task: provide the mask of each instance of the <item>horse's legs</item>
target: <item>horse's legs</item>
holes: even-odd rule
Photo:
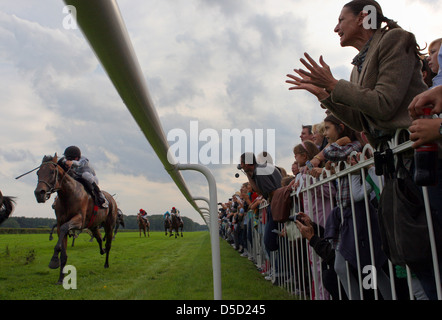
[[[112,239],[115,240],[116,235],[119,228],[119,222],[117,221],[116,225]]]
[[[60,264],[59,257],[59,253],[61,250],[61,244],[62,240],[61,239],[66,235],[62,235],[61,232],[61,230],[57,230],[59,235],[59,238],[54,248],[54,253],[51,259],[49,264],[49,268],[54,269],[55,269],[59,268]]]
[[[102,238],[98,227],[93,227],[95,228],[90,229],[93,235],[97,241],[99,245],[100,253],[101,254],[103,255],[105,252],[102,247]]]
[[[109,254],[111,249],[111,245],[113,236],[113,228],[114,227],[110,226],[108,228],[106,224],[105,229],[106,235],[105,233],[106,240],[105,249],[106,253],[106,257],[105,261],[104,268],[109,268]],[[109,223],[108,221],[107,223]]]
[[[69,231],[70,227],[70,222],[68,222],[57,228],[58,234],[58,240],[54,248],[54,253],[49,264],[49,268],[54,269],[56,269],[60,267],[59,253],[63,250],[63,244],[64,246],[64,250],[65,250],[67,242],[67,235]]]
[[[64,275],[64,268],[67,262],[67,257],[68,259],[67,252],[67,235],[65,235],[62,242],[62,247],[60,253],[60,270],[59,279],[57,283],[57,284],[61,284],[63,283]]]
[[[62,284],[64,276],[63,270],[66,264],[68,256],[67,255],[67,236],[69,231],[73,229],[81,229],[82,221],[82,215],[77,215],[70,220],[59,227],[59,238],[57,243],[54,249],[54,254],[50,262],[49,267],[53,269],[60,267],[60,274],[58,284]],[[58,253],[60,253],[60,260],[58,257]]]
[[[58,230],[59,236],[57,243],[54,248],[54,253],[49,264],[49,268],[54,269],[59,268],[61,263],[60,273],[59,277],[58,284],[62,283],[64,277],[63,270],[67,260],[66,248],[67,244],[67,234],[69,230],[69,222],[62,225]],[[58,257],[60,252],[60,258]]]
[[[53,233],[56,226],[57,228],[57,224],[54,224],[51,230],[49,238],[50,241],[53,240]]]

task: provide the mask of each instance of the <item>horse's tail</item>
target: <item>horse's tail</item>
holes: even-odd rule
[[[2,224],[10,215],[14,210],[15,206],[15,202],[14,197],[4,196],[2,196],[2,202],[0,205],[0,224]]]
[[[118,212],[117,215],[117,224],[119,224],[125,228],[124,216],[122,211],[118,207],[117,212]]]

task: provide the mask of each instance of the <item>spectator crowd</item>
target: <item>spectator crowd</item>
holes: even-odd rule
[[[289,248],[301,249],[308,271],[319,276],[309,279],[309,292],[314,299],[397,299],[442,300],[440,289],[442,258],[441,230],[442,226],[442,122],[442,38],[428,39],[429,45],[423,49],[419,47],[413,34],[402,29],[397,22],[385,17],[379,4],[372,0],[353,0],[343,6],[334,30],[340,38],[340,45],[354,47],[359,52],[352,61],[353,69],[349,80],[335,79],[323,56],[316,62],[307,52],[300,62],[306,69],[294,69],[295,74],[288,74],[289,91],[305,90],[318,98],[318,111],[325,114],[322,122],[311,125],[304,125],[300,128],[300,141],[291,147],[294,159],[290,172],[274,163],[270,154],[263,152],[257,155],[247,152],[242,155],[238,167],[246,176],[240,190],[233,190],[232,197],[219,204],[219,235],[230,243],[241,256],[253,261],[266,278],[274,281],[284,273],[286,281],[292,281],[300,265],[299,254],[289,255],[291,267],[283,271],[277,257],[282,242]],[[413,263],[395,263],[393,247],[387,247],[388,233],[395,225],[386,219],[390,209],[384,184],[388,181],[396,182],[405,173],[413,177],[417,171],[415,153],[422,151],[430,144],[436,145],[438,154],[434,164],[437,182],[428,186],[416,185],[416,198],[428,193],[430,213],[426,222],[427,227],[419,229],[422,234],[432,232],[435,242],[427,259]],[[275,222],[272,201],[276,199],[275,192],[282,188],[290,188],[293,202],[290,218],[284,222]],[[412,141],[412,148],[395,155],[395,161],[389,162],[390,142],[400,129],[402,142]],[[356,170],[313,188],[306,187],[340,171],[342,166],[349,167],[357,165]],[[372,267],[376,289],[363,287],[361,279],[366,266]],[[256,247],[262,248],[263,259],[257,262]],[[414,256],[413,247],[403,249],[406,254]],[[424,116],[424,107],[431,107],[430,115]]]

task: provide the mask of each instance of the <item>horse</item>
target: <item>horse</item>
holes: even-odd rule
[[[0,225],[6,220],[9,218],[10,214],[14,211],[15,207],[15,202],[14,197],[7,196],[3,196],[3,195],[0,190]]]
[[[181,230],[181,237],[183,237],[183,232],[182,234],[183,228],[183,221],[179,219],[177,215],[176,214],[172,214],[171,217],[172,217],[170,231],[170,236],[174,235],[173,234],[173,230],[175,230],[175,237],[176,239],[179,234],[179,227]]]
[[[150,228],[150,222],[146,219],[142,218],[139,214],[137,216],[137,220],[139,228],[140,238],[141,236],[141,231],[143,230],[145,238],[146,236],[146,229],[147,231],[148,237],[150,237],[150,232],[149,234]]]
[[[170,228],[171,230],[171,221],[169,217],[166,217],[164,221],[165,236],[166,235],[167,237],[167,233]]]
[[[54,269],[60,268],[60,274],[57,284],[62,284],[64,277],[63,270],[67,261],[67,236],[70,230],[81,230],[88,228],[94,235],[99,245],[100,254],[106,254],[104,268],[109,268],[109,254],[111,247],[113,230],[117,220],[117,204],[113,197],[107,192],[103,190],[103,193],[108,202],[108,208],[97,208],[94,203],[94,200],[81,183],[69,175],[67,171],[57,162],[58,158],[56,152],[54,156],[44,156],[41,164],[37,172],[38,180],[34,194],[38,203],[44,203],[49,199],[52,193],[57,193],[57,200],[54,204],[54,208],[57,220],[57,231],[59,238],[57,243],[54,249],[54,253],[49,264],[49,268]],[[102,245],[102,239],[99,229],[102,225],[104,228],[106,245],[104,251]]]

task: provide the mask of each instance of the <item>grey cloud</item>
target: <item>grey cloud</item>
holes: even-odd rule
[[[233,108],[229,109],[227,112],[231,114],[227,117],[235,119],[237,118],[238,110],[246,110],[249,112],[253,111],[253,106],[257,97],[266,89],[261,81],[255,79],[249,75],[245,74],[231,74],[228,81],[226,89],[228,95],[230,99],[230,103]]]
[[[14,15],[10,15],[0,12],[2,43],[2,54],[7,59],[14,63],[17,68],[27,74],[31,74],[37,82],[42,76],[44,80],[51,80],[51,73],[57,76],[64,75],[70,76],[73,73],[85,73],[93,69],[97,64],[96,60],[90,54],[90,50],[83,39],[79,38],[71,33],[63,32],[59,30],[43,27],[37,23],[24,20]]]
[[[207,7],[210,8],[216,7],[215,8],[219,9],[221,13],[227,17],[231,17],[247,10],[248,6],[247,1],[227,0],[220,1],[218,0],[199,0],[200,5],[205,8]]]
[[[259,33],[261,37],[260,45],[268,48],[269,45],[275,46],[275,45],[279,44],[280,40],[276,32],[275,27],[277,27],[277,24],[275,24],[275,19],[265,15],[260,14],[254,16],[250,19],[248,24],[252,27],[256,29]]]
[[[24,150],[12,148],[5,149],[7,148],[2,147],[1,149],[0,147],[0,156],[4,158],[5,161],[10,162],[20,162],[25,160],[32,159],[34,158],[30,151],[28,150]]]

